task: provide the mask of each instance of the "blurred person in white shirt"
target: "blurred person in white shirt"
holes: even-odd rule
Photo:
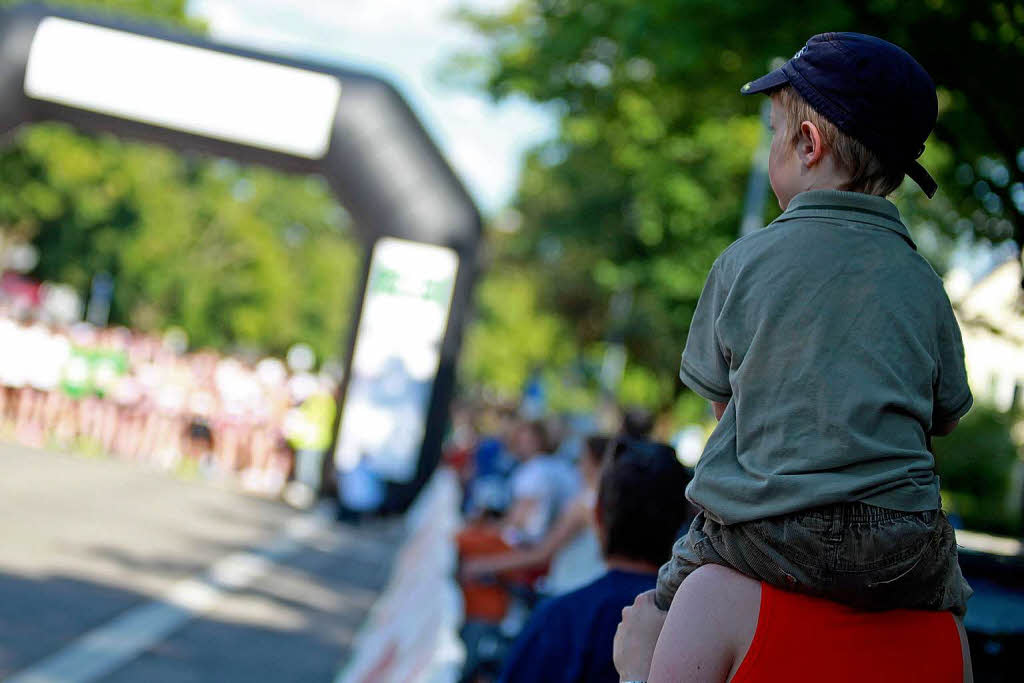
[[[504,539],[513,546],[532,545],[541,541],[565,504],[577,493],[581,486],[579,478],[573,467],[561,457],[554,454],[558,444],[552,441],[548,427],[541,421],[524,421],[514,431],[510,444],[513,455],[519,462],[510,479],[510,507],[505,517]]]
[[[478,579],[514,570],[542,568],[550,562],[550,567],[541,588],[545,595],[554,596],[563,594],[583,586],[604,573],[605,567],[594,523],[597,486],[599,481],[603,462],[610,441],[608,437],[594,435],[586,439],[577,466],[583,484],[576,496],[565,506],[549,532],[541,541],[532,546],[471,559],[464,563],[460,574],[467,579]]]

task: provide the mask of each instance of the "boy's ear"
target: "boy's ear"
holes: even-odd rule
[[[805,120],[801,123],[797,143],[797,154],[803,165],[808,168],[812,167],[819,162],[824,153],[824,149],[820,132],[817,127],[813,122]]]

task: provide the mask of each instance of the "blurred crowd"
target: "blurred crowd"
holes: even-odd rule
[[[640,593],[654,587],[658,567],[668,559],[672,545],[693,514],[682,493],[693,472],[680,462],[673,447],[649,439],[652,422],[646,412],[627,413],[618,434],[595,434],[594,419],[525,419],[514,409],[499,406],[459,407],[453,411],[453,428],[446,456],[463,483],[463,529],[457,537],[460,587],[463,593],[466,619],[462,634],[468,653],[463,678],[466,683],[534,681],[619,680],[612,665],[612,639],[621,611]]]
[[[29,446],[68,449],[146,463],[165,469],[238,483],[246,490],[275,497],[284,492],[287,484],[305,469],[321,467],[334,422],[336,378],[312,372],[312,351],[301,346],[298,361],[290,365],[274,357],[248,358],[207,350],[188,352],[185,333],[173,330],[160,336],[120,327],[99,327],[81,321],[61,325],[43,310],[25,306],[22,301],[0,296],[0,344],[7,351],[0,359],[0,435]],[[308,485],[297,481],[296,499],[307,503],[320,480],[319,469]]]

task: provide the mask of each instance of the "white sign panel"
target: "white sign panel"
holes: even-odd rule
[[[448,321],[458,261],[456,253],[449,248],[384,237],[376,243],[371,258],[370,272],[354,349],[351,371],[335,453],[335,460],[339,470],[345,472],[355,469],[361,462],[382,479],[399,483],[408,482],[414,477],[423,440],[431,393],[440,361],[440,349]]]
[[[28,97],[227,141],[313,159],[323,158],[328,149],[341,89],[338,79],[330,75],[209,50],[56,17],[47,17],[41,21],[33,40],[26,69],[25,92]]]

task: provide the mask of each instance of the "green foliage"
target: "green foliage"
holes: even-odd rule
[[[1012,470],[1018,461],[1017,447],[1010,433],[1016,418],[985,405],[976,405],[950,436],[933,439],[933,448],[947,507],[961,515],[969,528],[1014,534],[1020,526],[1019,510],[1011,510],[1010,499],[1016,492],[1010,491]]]
[[[463,373],[471,379],[474,386],[482,386],[508,399],[517,398],[532,371],[539,366],[564,366],[571,358],[571,342],[563,321],[540,308],[537,299],[537,277],[522,269],[493,269],[477,289],[475,311],[476,319],[468,330],[462,362]]]
[[[627,393],[652,407],[669,408],[680,386],[673,377],[702,282],[715,256],[738,236],[742,200],[760,130],[757,114],[762,99],[740,97],[739,86],[769,70],[772,59],[789,57],[814,33],[839,29],[875,33],[904,46],[928,68],[939,87],[940,121],[923,160],[940,180],[941,194],[930,202],[908,181],[896,199],[915,231],[929,234],[924,252],[942,266],[950,236],[969,230],[988,237],[1024,236],[1024,218],[1014,207],[1014,195],[1024,207],[1024,161],[1018,161],[1024,133],[1017,123],[1021,94],[1006,83],[1007,75],[1024,70],[1024,12],[1018,4],[938,0],[921,3],[852,0],[832,3],[700,0],[522,0],[502,15],[463,14],[489,42],[486,50],[454,59],[447,72],[450,79],[482,88],[497,98],[521,96],[554,106],[560,113],[559,136],[528,155],[515,205],[523,217],[519,234],[498,244],[498,263],[540,264],[540,305],[565,319],[578,353],[586,354],[614,331],[608,304],[615,293],[632,290],[635,301],[624,331],[631,370],[667,380],[654,384],[630,378]],[[771,196],[764,210],[768,220],[779,212]]]
[[[4,185],[0,198],[0,226],[6,233],[36,242],[42,258],[33,276],[67,282],[86,295],[91,278],[101,270],[113,274],[115,285],[111,321],[153,331],[176,325],[186,329],[194,345],[282,352],[295,341],[310,342],[320,358],[337,358],[359,270],[359,252],[348,234],[349,222],[321,179],[288,176],[204,157],[182,156],[161,147],[123,142],[107,136],[85,137],[59,124],[28,126],[0,154],[0,172]],[[186,26],[183,0],[113,0],[73,3]]]
[[[47,4],[56,7],[64,6],[74,10],[85,10],[107,14],[115,14],[120,17],[127,17],[137,21],[165,24],[177,28],[185,28],[195,30],[201,29],[201,25],[185,16],[187,0],[50,0]],[[26,0],[0,0],[0,7],[23,4]]]
[[[691,392],[685,392],[680,395],[672,408],[672,419],[675,424],[684,425],[696,425],[703,424],[708,426],[709,433],[716,423],[713,412],[709,403],[699,396]]]

